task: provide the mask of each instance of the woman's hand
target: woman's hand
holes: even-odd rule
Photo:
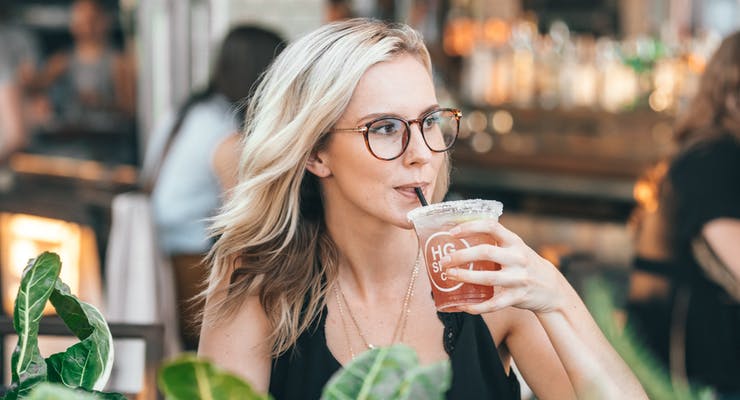
[[[479,234],[490,235],[498,245],[482,244],[454,252],[440,260],[443,268],[448,268],[447,273],[448,278],[464,282],[496,287],[493,298],[478,304],[458,307],[462,311],[474,314],[491,312],[511,306],[532,311],[536,313],[544,313],[560,310],[565,306],[569,285],[560,272],[549,262],[525,244],[522,239],[493,219],[484,219],[462,223],[448,232],[459,238]],[[454,267],[476,261],[494,261],[502,266],[499,271],[477,271]]]
[[[568,377],[578,398],[597,399],[648,399],[639,382],[629,368],[610,345],[574,290],[556,268],[530,248],[516,235],[494,220],[479,220],[460,224],[448,232],[459,238],[483,234],[490,236],[498,245],[482,244],[454,252],[440,260],[449,278],[464,282],[492,286],[496,289],[493,298],[478,304],[459,307],[461,311],[476,314],[486,313],[511,306],[532,311],[538,322],[508,331],[506,342],[514,356],[528,370],[522,370],[526,377],[527,372],[548,376],[541,359],[532,360],[534,351],[536,357],[542,357],[542,353],[531,344],[539,328],[545,331],[538,336],[548,338]],[[502,268],[497,271],[474,271],[453,267],[479,260],[498,262]]]

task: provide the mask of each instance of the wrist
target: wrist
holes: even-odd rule
[[[578,308],[582,303],[578,295],[564,276],[558,272],[555,280],[553,301],[550,308],[549,307],[539,312],[541,313],[546,314],[557,314],[565,316]]]

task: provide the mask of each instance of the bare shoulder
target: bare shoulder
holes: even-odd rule
[[[255,389],[266,392],[269,386],[270,368],[270,354],[271,346],[266,340],[269,334],[269,321],[257,296],[250,296],[244,300],[234,314],[202,327],[198,354],[214,362],[221,367],[231,371],[251,382]],[[205,313],[209,312],[209,304],[223,294],[217,292],[208,298]]]
[[[702,229],[703,234],[712,249],[716,254],[730,269],[739,280],[740,278],[740,249],[737,245],[740,235],[740,219],[724,217],[712,220],[705,224]]]

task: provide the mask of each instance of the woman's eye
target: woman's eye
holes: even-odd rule
[[[440,120],[440,117],[435,115],[436,116],[431,116],[424,119],[424,128],[430,128],[434,126],[439,124]]]
[[[379,122],[371,126],[368,132],[372,134],[385,135],[391,135],[399,132],[399,124],[391,121],[382,121],[384,122]]]

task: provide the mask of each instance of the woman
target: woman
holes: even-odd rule
[[[676,127],[675,138],[677,153],[663,171],[658,186],[660,190],[656,210],[640,219],[636,236],[637,242],[635,265],[636,269],[631,278],[630,317],[656,355],[669,366],[673,376],[716,388],[723,398],[740,398],[740,384],[737,379],[740,362],[740,250],[737,245],[740,241],[740,31],[726,37],[711,58],[701,79],[697,93]]]
[[[459,265],[474,259],[499,261],[504,267],[500,273],[458,271],[458,280],[505,287],[491,301],[466,308],[465,312],[438,319],[427,279],[414,279],[419,254],[418,241],[405,214],[419,205],[413,189],[420,186],[427,198],[440,202],[448,186],[448,154],[433,141],[431,149],[421,130],[454,113],[439,112],[428,53],[418,33],[403,25],[391,25],[373,20],[355,19],[324,26],[290,45],[271,66],[249,106],[239,181],[213,228],[219,237],[210,254],[212,265],[199,353],[241,376],[278,399],[317,398],[331,374],[371,344],[384,346],[400,341],[416,349],[422,364],[450,358],[454,376],[448,398],[515,398],[519,395],[515,377],[507,372],[512,357],[539,398],[646,398],[639,384],[602,335],[576,294],[555,268],[532,251],[517,236],[495,222],[483,221],[459,226],[460,235],[483,231],[503,243],[501,247],[479,246],[455,253],[445,266]],[[400,136],[396,146],[384,146],[386,135]]]
[[[254,26],[240,26],[232,29],[223,40],[207,89],[193,94],[179,109],[176,114],[164,119],[153,136],[144,169],[148,175],[143,179],[153,185],[151,200],[161,248],[172,260],[177,281],[178,297],[181,324],[185,326],[183,334],[186,348],[196,350],[198,333],[193,331],[190,323],[191,309],[199,312],[202,304],[188,307],[188,303],[200,290],[207,273],[201,262],[213,242],[208,237],[206,219],[214,215],[221,203],[221,192],[217,177],[218,171],[212,166],[211,159],[219,142],[240,128],[240,116],[236,109],[249,94],[254,84],[284,45],[282,40],[276,33]]]
[[[9,156],[14,152],[22,148],[26,140],[24,123],[23,121],[21,92],[18,86],[14,80],[13,68],[9,66],[0,65],[0,161],[0,165],[4,164]],[[5,62],[0,53],[0,64]]]
[[[55,105],[60,111],[59,117],[62,124],[71,124],[95,131],[107,132],[121,129],[121,125],[130,123],[135,112],[135,80],[131,63],[127,56],[113,48],[109,42],[110,20],[102,4],[96,0],[77,0],[72,4],[70,12],[69,30],[74,40],[74,48],[68,51],[63,51],[53,55],[33,83],[34,89],[41,90],[52,88]]]

